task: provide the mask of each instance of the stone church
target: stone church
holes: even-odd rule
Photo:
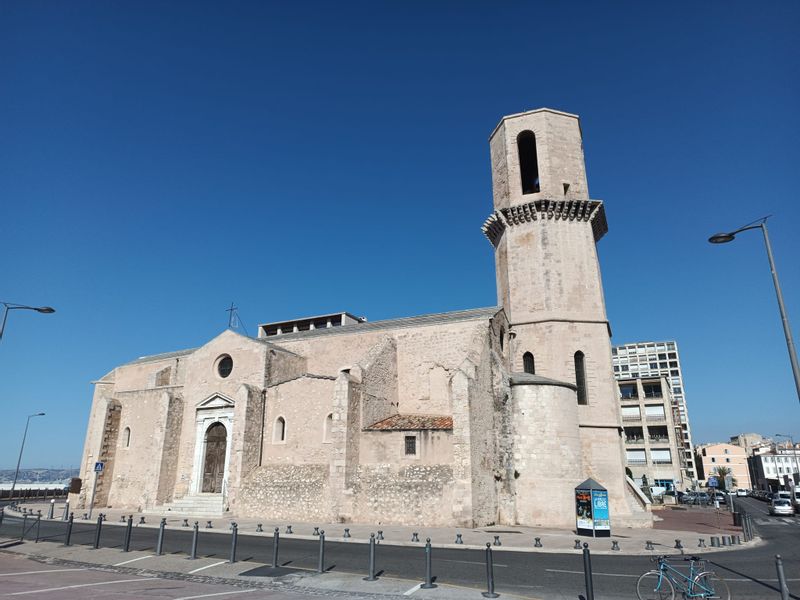
[[[82,462],[83,490],[70,501],[80,508],[88,506],[96,479],[94,506],[198,515],[230,515],[317,522],[369,522],[469,527],[497,524],[575,527],[574,487],[590,477],[608,488],[612,527],[652,525],[649,511],[626,476],[621,422],[596,243],[608,230],[602,201],[589,199],[579,117],[549,108],[504,117],[489,137],[494,206],[482,229],[495,253],[498,306],[372,322],[345,312],[262,324],[255,339],[227,330],[198,348],[144,357],[119,366],[96,382]],[[92,471],[96,461],[105,463],[102,473]]]

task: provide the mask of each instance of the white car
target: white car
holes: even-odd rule
[[[790,516],[794,514],[794,509],[791,501],[787,499],[779,498],[771,501],[769,511],[771,515],[782,516]]]
[[[737,489],[736,495],[739,496],[746,496],[748,495],[748,491],[745,489]]]

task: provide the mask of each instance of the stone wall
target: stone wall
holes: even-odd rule
[[[160,505],[172,501],[177,475],[177,460],[181,428],[184,415],[184,404],[181,397],[169,394],[160,468],[158,475],[158,487],[156,499],[156,504]]]
[[[321,523],[331,522],[334,518],[330,511],[329,464],[312,464],[292,465],[272,464],[259,466],[243,480],[238,495],[236,514],[243,516],[304,522],[316,520]]]

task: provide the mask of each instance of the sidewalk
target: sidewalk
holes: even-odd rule
[[[633,555],[680,554],[682,550],[675,548],[678,539],[687,552],[732,551],[760,544],[760,539],[738,545],[711,548],[710,536],[741,535],[741,528],[732,526],[732,514],[723,509],[692,507],[668,507],[654,512],[656,522],[653,529],[613,529],[611,538],[595,538],[576,536],[575,531],[516,526],[497,526],[474,528],[411,527],[398,525],[284,522],[265,519],[220,517],[190,517],[170,512],[162,513],[133,513],[119,509],[95,509],[93,513],[94,520],[102,511],[106,516],[106,525],[124,525],[124,520],[132,513],[136,527],[158,527],[161,517],[166,518],[167,528],[180,528],[198,521],[204,533],[228,533],[232,522],[237,522],[239,535],[271,536],[275,528],[279,528],[281,536],[299,539],[316,539],[315,528],[325,531],[326,539],[331,542],[368,543],[371,534],[375,534],[381,544],[403,546],[422,546],[429,537],[433,546],[441,548],[470,548],[481,549],[491,542],[495,551],[562,553],[574,552],[576,543],[588,543],[593,554]],[[35,513],[40,509],[44,519],[50,504],[41,502],[22,505]],[[54,515],[59,520],[63,513],[64,503],[56,501]],[[75,512],[75,522],[80,521],[83,511]],[[647,540],[652,542],[654,550],[646,550]],[[620,550],[612,550],[612,542],[617,542]],[[706,547],[698,547],[701,537]],[[541,547],[534,546],[538,537]],[[419,541],[412,541],[415,532]],[[462,540],[457,544],[457,535]],[[146,522],[140,524],[142,516]],[[260,524],[262,532],[257,531]]]

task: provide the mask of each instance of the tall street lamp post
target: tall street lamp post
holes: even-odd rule
[[[54,308],[47,306],[39,307],[35,307],[13,303],[5,302],[0,302],[4,309],[2,323],[0,326],[0,340],[2,339],[8,316],[9,311],[14,310],[31,310],[45,314],[50,314],[55,312]]]
[[[13,496],[19,473],[21,460],[23,453],[25,443],[29,424],[31,418],[39,416],[43,416],[46,414],[43,412],[28,415],[27,419],[19,455],[14,477],[12,485],[10,497],[13,498]]]
[[[769,239],[766,221],[772,215],[769,215],[729,233],[718,233],[710,237],[708,241],[714,244],[720,244],[732,241],[739,232],[760,228],[763,234],[770,268],[777,297],[778,304],[795,383],[798,400],[800,402],[800,369],[788,319],[785,307]]]
[[[795,467],[795,468],[798,473],[798,477],[800,478],[800,464],[798,460],[797,450],[792,436],[788,434],[775,434],[775,437],[781,437],[788,438],[791,444]],[[797,486],[797,480],[796,482],[793,474],[792,478],[793,486]]]

